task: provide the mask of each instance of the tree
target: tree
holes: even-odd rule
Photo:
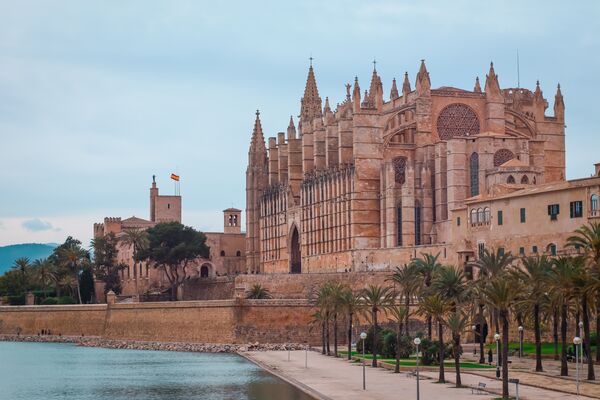
[[[426,315],[437,323],[438,329],[439,353],[439,383],[445,383],[444,359],[445,351],[443,332],[444,319],[446,315],[453,307],[452,303],[451,303],[440,295],[436,293],[427,295],[422,299],[419,306],[420,310],[419,311],[422,315]]]
[[[456,387],[458,388],[462,386],[460,369],[460,357],[462,352],[461,345],[461,334],[466,331],[468,326],[468,316],[462,311],[457,309],[449,315],[445,321],[446,324],[452,333],[453,343],[452,347],[455,365],[456,381]]]
[[[12,268],[13,270],[17,272],[20,279],[21,286],[26,293],[30,288],[30,272],[31,266],[29,258],[22,257],[17,259],[16,259]]]
[[[541,307],[547,287],[549,276],[552,266],[552,261],[544,255],[540,257],[531,257],[523,258],[522,263],[522,268],[512,270],[514,275],[526,292],[521,301],[533,315],[534,323],[535,346],[536,356],[536,372],[543,372],[542,362],[541,341]]]
[[[134,263],[133,267],[136,296],[140,295],[139,294],[138,281],[138,269],[141,277],[141,265],[139,269],[137,261],[140,252],[148,246],[148,235],[145,229],[134,228],[124,229],[124,234],[121,239],[125,245],[132,247],[133,251],[133,257]]]
[[[350,287],[345,286],[340,296],[340,303],[342,311],[345,313],[348,325],[347,328],[348,360],[351,360],[352,356],[352,340],[353,318],[356,313],[360,312],[361,308],[361,302],[359,297],[352,291]]]
[[[577,269],[579,266],[573,262],[572,258],[566,257],[560,257],[555,259],[549,281],[551,290],[553,294],[556,298],[559,304],[561,340],[562,345],[561,354],[561,376],[568,376],[567,343],[568,312],[575,294],[575,280],[578,273]]]
[[[137,261],[145,260],[150,263],[155,268],[162,270],[170,283],[170,299],[173,301],[177,300],[177,290],[187,277],[187,269],[190,263],[199,257],[209,258],[209,248],[206,244],[206,236],[201,232],[197,231],[191,227],[185,226],[178,222],[170,222],[168,223],[160,223],[147,230],[148,238],[148,244],[147,248],[139,249],[136,257]]]
[[[466,300],[468,293],[465,276],[462,270],[460,270],[453,266],[443,266],[436,271],[431,287],[434,292],[440,294],[442,297],[450,302],[454,308],[460,303]]]
[[[249,289],[246,293],[246,298],[249,299],[270,299],[273,297],[272,296],[269,290],[265,288],[260,284],[254,284],[251,289]]]
[[[68,237],[64,244],[58,247],[50,257],[56,255],[58,265],[60,265],[68,271],[75,279],[79,304],[81,304],[82,300],[80,286],[80,279],[81,269],[89,262],[90,258],[89,252],[81,247],[81,241]]]
[[[567,243],[570,246],[583,251],[584,256],[586,263],[592,274],[600,275],[600,223],[591,221],[588,225],[584,225],[576,230],[572,236],[568,238]],[[600,338],[600,291],[596,289],[594,295],[595,299],[596,325],[596,336]],[[596,361],[600,363],[600,346],[596,346]],[[588,353],[590,358],[592,354]]]
[[[34,261],[32,267],[37,280],[40,283],[44,290],[44,297],[46,297],[46,290],[53,282],[56,283],[57,279],[57,273],[56,266],[47,258],[43,259],[38,259]]]
[[[395,354],[396,358],[396,363],[394,372],[399,374],[400,370],[400,364],[401,342],[402,331],[403,325],[409,313],[409,309],[404,306],[400,305],[393,305],[389,306],[387,310],[391,316],[397,327],[396,332],[396,350]]]
[[[588,355],[587,359],[588,373],[587,380],[595,380],[595,373],[591,353],[590,311],[590,304],[593,304],[593,299],[598,292],[599,282],[596,275],[596,270],[591,270],[585,267],[585,260],[580,257],[576,257],[574,261],[580,268],[576,268],[576,272],[574,283],[575,295],[579,301],[582,318],[583,334],[583,342],[584,354]]]
[[[424,253],[426,254],[422,254],[422,258],[416,258],[411,261],[411,263],[419,272],[423,278],[423,284],[425,289],[428,289],[431,285],[434,274],[441,268],[442,268],[442,264],[437,261],[439,257],[440,253],[434,256],[428,253]],[[432,336],[432,320],[429,316],[427,320],[428,332],[428,337],[431,338]]]
[[[396,267],[395,271],[391,277],[392,281],[399,285],[401,294],[404,301],[404,307],[408,310],[410,310],[410,303],[412,298],[418,293],[421,286],[421,274],[416,264],[405,264],[401,267]],[[410,336],[409,327],[409,319],[410,311],[405,314],[404,328],[407,336]]]
[[[393,302],[393,295],[390,288],[377,285],[369,285],[364,289],[362,290],[361,297],[361,301],[364,307],[364,310],[371,319],[373,331],[372,356],[373,354],[372,366],[377,368],[377,350],[378,328],[377,317],[379,312],[384,310]]]
[[[113,232],[106,235],[94,238],[92,241],[92,246],[94,250],[94,259],[93,266],[95,275],[98,280],[104,283],[104,295],[111,291],[118,295],[122,292],[122,288],[120,279],[119,272],[124,269],[126,265],[117,261],[118,251],[117,246],[118,240]]]
[[[489,281],[489,283],[482,288],[483,296],[488,306],[497,311],[502,324],[502,344],[501,348],[502,356],[502,398],[507,400],[509,399],[508,386],[508,354],[509,332],[509,310],[514,305],[520,290],[516,284],[512,280],[507,279],[505,275],[498,275]]]

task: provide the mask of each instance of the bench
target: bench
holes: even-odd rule
[[[486,389],[486,383],[480,382],[479,382],[477,386],[471,388],[472,392],[472,394],[486,394],[485,387]]]

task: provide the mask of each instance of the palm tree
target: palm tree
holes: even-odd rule
[[[324,323],[324,328],[326,343],[326,354],[330,356],[330,337],[329,324],[331,315],[332,307],[331,282],[326,282],[319,287],[316,294],[316,305],[321,313]]]
[[[394,372],[399,374],[400,370],[400,351],[402,331],[403,325],[406,319],[408,318],[409,310],[408,308],[402,305],[395,305],[395,304],[388,307],[387,310],[391,316],[392,319],[395,323],[397,328],[396,333],[396,363]]]
[[[55,266],[48,258],[43,259],[38,259],[34,261],[33,266],[36,276],[39,281],[44,289],[44,298],[46,291],[47,287],[53,282],[57,282],[57,274]]]
[[[453,266],[444,266],[438,269],[433,279],[431,287],[434,291],[434,292],[439,294],[450,302],[454,307],[465,300],[467,295],[467,286],[465,276],[462,270],[460,270]]]
[[[444,365],[445,351],[443,332],[444,319],[446,315],[451,309],[453,306],[450,302],[437,293],[428,295],[422,299],[419,306],[420,308],[419,312],[423,315],[427,316],[433,320],[435,320],[438,326],[439,354],[439,383],[445,383]]]
[[[544,255],[540,257],[531,257],[523,258],[522,263],[522,268],[513,270],[514,277],[521,283],[526,292],[521,303],[525,305],[528,309],[532,311],[534,322],[535,348],[536,354],[536,372],[542,372],[541,333],[540,309],[547,287],[549,276],[552,266],[552,261]]]
[[[348,355],[347,356],[348,360],[352,360],[352,340],[353,318],[356,313],[360,312],[361,308],[361,303],[360,298],[350,289],[352,288],[346,286],[340,295],[340,305],[342,310],[345,314],[347,319],[348,324],[347,333]]]
[[[260,284],[257,283],[252,286],[252,288],[247,291],[246,292],[246,298],[249,299],[269,299],[273,298],[269,290],[265,288]]]
[[[331,312],[333,316],[333,325],[334,347],[334,357],[338,357],[338,317],[341,311],[343,313],[342,301],[342,297],[345,290],[345,286],[339,282],[332,282],[330,285],[329,291]]]
[[[326,324],[325,313],[321,310],[319,309],[312,314],[311,329],[312,331],[312,326],[317,325],[321,327],[322,349],[322,354],[326,354],[326,341],[325,328]]]
[[[575,280],[578,273],[577,269],[578,265],[574,263],[572,259],[568,257],[560,257],[554,260],[554,264],[549,282],[551,290],[558,301],[560,308],[560,319],[561,341],[562,346],[561,353],[561,376],[568,376],[567,347],[568,309],[572,304],[573,298],[575,294]]]
[[[440,253],[434,256],[430,253],[422,254],[422,258],[414,258],[411,262],[419,272],[423,278],[423,285],[425,289],[428,289],[431,285],[433,277],[436,272],[437,271],[442,268],[442,264],[437,261],[439,257]],[[431,338],[432,336],[432,320],[429,316],[427,320],[428,332],[428,337]]]
[[[573,236],[569,237],[567,241],[568,245],[577,249],[582,249],[583,251],[587,266],[592,270],[596,270],[596,274],[600,268],[600,223],[596,222],[591,222],[587,225],[584,225],[576,230]],[[595,291],[595,298],[596,326],[596,333],[597,337],[600,337],[600,291]],[[596,361],[600,363],[600,346],[596,346]],[[588,353],[590,358],[592,356]]]
[[[458,388],[462,386],[460,370],[461,341],[461,334],[466,331],[468,326],[468,317],[465,313],[458,309],[449,315],[445,321],[446,324],[452,333],[453,343],[453,353],[455,365],[456,379],[456,387]]]
[[[507,400],[509,398],[508,387],[508,354],[509,332],[509,310],[514,304],[518,296],[520,290],[515,283],[504,276],[497,276],[486,285],[482,289],[482,294],[489,307],[496,310],[502,323],[502,345],[501,349],[502,353],[502,398]]]
[[[596,277],[596,270],[591,271],[585,267],[585,260],[579,256],[573,261],[581,266],[576,268],[577,272],[574,283],[575,285],[575,294],[578,299],[582,317],[583,335],[583,341],[584,353],[588,355],[587,359],[588,371],[587,380],[595,380],[595,374],[591,354],[590,309],[589,305],[593,302],[594,297],[598,291],[600,281]]]
[[[21,283],[23,286],[26,293],[29,289],[29,274],[31,267],[29,258],[22,257],[17,259],[16,259],[12,268],[13,270],[18,271],[20,277]]]
[[[125,244],[133,248],[133,257],[134,263],[133,267],[136,295],[139,296],[138,281],[138,264],[137,264],[139,252],[147,247],[149,242],[148,237],[146,230],[141,229],[137,228],[131,228],[127,229],[124,229],[122,239]],[[140,267],[140,277],[141,275],[141,265]]]
[[[496,249],[484,249],[477,260],[468,264],[479,270],[480,283],[485,286],[486,280],[481,281],[481,278],[493,279],[506,271],[513,263],[517,259],[509,252],[504,252],[500,248]],[[499,312],[495,309],[491,309],[492,320],[493,320],[495,327],[495,332],[499,334],[500,327]]]
[[[363,305],[371,318],[373,335],[372,340],[372,352],[373,358],[372,363],[372,367],[377,367],[377,351],[378,329],[377,315],[391,304],[393,300],[393,295],[390,287],[385,287],[377,285],[369,285],[364,289],[362,290],[361,299]]]
[[[76,283],[79,304],[82,304],[80,287],[79,280],[81,268],[84,262],[89,261],[89,253],[85,250],[79,245],[72,245],[72,246],[60,249],[60,257],[64,264],[70,271],[74,275]]]
[[[410,304],[411,300],[418,292],[421,285],[421,277],[419,269],[415,264],[411,263],[412,264],[405,264],[401,267],[396,267],[395,271],[391,277],[391,280],[398,284],[404,301],[404,306],[408,311],[410,308]],[[407,336],[410,336],[409,327],[409,311],[405,315],[404,328]]]

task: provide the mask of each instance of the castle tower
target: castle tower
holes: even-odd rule
[[[152,180],[153,178],[152,185],[150,191],[150,220],[155,223],[156,207],[156,199],[158,196],[159,192],[156,183],[155,179],[155,175],[153,175]]]
[[[248,154],[248,165],[246,173],[246,263],[247,273],[256,273],[260,272],[260,202],[263,191],[268,187],[268,168],[267,151],[258,110],[257,109],[255,122],[250,146]]]
[[[224,223],[224,234],[241,234],[241,210],[234,208],[229,208],[224,210],[223,209]]]
[[[182,222],[182,199],[180,195],[159,195],[159,190],[156,184],[155,177],[153,174],[153,180],[150,192],[150,220],[157,223],[170,222]]]

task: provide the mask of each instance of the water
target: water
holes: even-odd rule
[[[72,344],[0,342],[0,400],[7,400],[154,400],[158,399],[179,400],[201,399],[205,400],[239,400],[243,399],[262,400],[313,400],[304,393],[239,356],[231,354],[190,353],[157,351],[121,350],[81,347]]]

